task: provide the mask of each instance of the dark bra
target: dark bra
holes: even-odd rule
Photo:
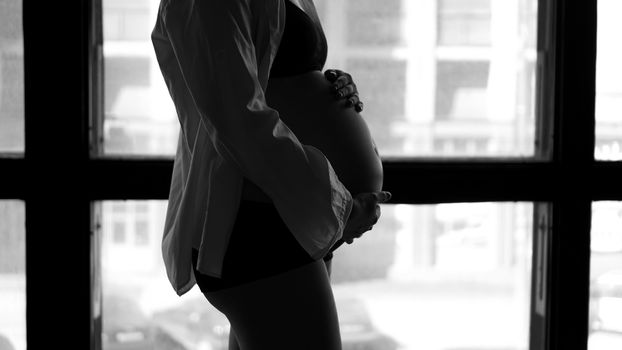
[[[273,62],[270,74],[271,77],[282,77],[296,75],[315,70],[322,70],[326,61],[327,55],[327,42],[320,23],[314,21],[301,9],[288,0],[285,0],[286,6],[286,20],[284,30],[278,50]]]

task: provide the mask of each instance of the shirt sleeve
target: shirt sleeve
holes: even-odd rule
[[[302,144],[280,118],[278,111],[268,106],[264,94],[268,79],[268,73],[282,34],[284,22],[284,0],[169,0],[162,8],[163,23],[187,88],[197,113],[188,113],[187,118],[194,116],[200,120],[180,120],[181,124],[195,125],[206,130],[216,150],[226,161],[236,165],[244,175],[264,190],[271,198],[285,223],[313,258],[321,258],[341,236],[352,207],[352,196],[338,178],[327,158],[316,147]]]

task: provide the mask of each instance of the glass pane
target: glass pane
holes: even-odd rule
[[[207,302],[196,286],[181,299],[176,295],[166,277],[160,247],[166,211],[166,201],[106,201],[98,203],[101,213],[101,262],[103,305],[102,319],[103,327],[102,341],[104,350],[129,349],[193,350],[212,349],[227,349],[228,329],[229,325],[225,317]]]
[[[22,14],[22,0],[1,0],[0,5],[0,153],[24,153],[24,80]]]
[[[601,160],[618,161],[622,160],[622,119],[620,115],[622,111],[622,68],[619,63],[622,59],[622,51],[617,34],[622,30],[622,25],[617,16],[622,10],[622,2],[615,0],[598,0],[597,50],[596,73],[596,103],[595,107],[596,125],[596,137],[595,158]]]
[[[527,349],[529,324],[532,218],[532,204],[481,203],[416,206],[412,205],[384,205],[382,217],[374,229],[350,246],[344,246],[335,252],[332,280],[338,307],[344,348],[360,349]],[[372,346],[355,344],[365,338]]]
[[[363,349],[377,350],[422,349],[497,349],[526,350],[528,342],[531,263],[532,204],[485,203],[420,206],[406,205],[383,205],[383,216],[373,230],[351,245],[344,245],[334,253],[332,281],[338,309],[344,350]],[[226,349],[229,326],[224,316],[210,306],[196,287],[179,299],[168,283],[162,263],[160,245],[166,201],[102,201],[102,253],[104,349],[147,347],[159,340],[165,349]],[[145,239],[136,239],[140,231],[138,222],[147,222]],[[115,239],[118,225],[124,225],[124,240]]]
[[[348,0],[344,1],[316,0],[330,47],[326,68],[339,68],[352,74],[365,106],[363,116],[368,123],[381,155],[388,157],[529,157],[534,155],[535,115],[534,111],[535,81],[537,0],[492,1],[488,0],[450,0],[416,1],[401,0],[381,1]]]
[[[315,0],[329,44],[329,55],[325,68],[339,68],[352,74],[365,104],[363,116],[369,125],[381,155],[401,157],[534,156],[535,117],[534,113],[537,0],[516,0],[499,2],[487,0],[390,1],[358,0],[337,1]],[[104,0],[105,110],[104,137],[104,154],[174,155],[179,128],[174,107],[162,79],[149,37],[155,19],[158,2],[143,0]]]
[[[589,350],[605,350],[622,348],[622,202],[601,201],[593,203],[592,210],[590,282]]]
[[[0,311],[0,350],[26,350],[26,287],[25,264],[25,207],[23,201],[11,200],[0,200]]]
[[[103,155],[136,155],[171,156],[175,154],[179,129],[179,125],[173,103],[167,90],[156,60],[150,37],[155,21],[159,2],[146,0],[103,0],[104,59],[104,109],[105,114]]]
[[[356,0],[356,6],[348,5],[348,14],[347,18],[348,22],[345,28],[347,44],[350,46],[371,45],[375,46],[382,45],[387,45],[392,46],[401,44],[402,39],[400,26],[404,10],[402,7],[402,0],[383,0],[382,6],[378,6],[377,0]],[[324,7],[322,11],[331,11]],[[332,42],[329,36],[329,48]],[[324,16],[323,24],[327,23]],[[325,30],[331,29],[324,26]],[[331,4],[325,4],[330,8]],[[324,1],[315,1],[324,3]]]
[[[472,46],[483,45],[490,45],[491,21],[491,5],[490,0],[439,0],[438,5],[438,42],[442,45],[468,45]]]
[[[163,264],[160,246],[166,210],[166,201],[107,201],[98,203],[101,214],[101,231],[102,315],[103,327],[102,340],[103,350],[132,349],[188,350],[219,349],[227,349],[228,325],[226,318],[211,306],[196,287],[181,298],[177,296],[169,284]]]

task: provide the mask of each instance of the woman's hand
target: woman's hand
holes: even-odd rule
[[[357,112],[362,112],[364,105],[362,101],[360,101],[357,88],[352,79],[351,75],[340,70],[334,69],[330,69],[323,72],[327,80],[332,83],[331,88],[331,92],[335,97],[337,99],[346,99],[346,107],[354,107]]]
[[[391,193],[386,191],[382,191],[378,192],[369,192],[358,194],[354,199],[352,209],[343,234],[342,240],[350,245],[355,238],[359,238],[366,232],[372,229],[377,222],[381,214],[381,209],[379,204],[387,202],[391,197]]]

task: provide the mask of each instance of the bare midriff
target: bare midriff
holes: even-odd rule
[[[339,179],[353,196],[363,192],[374,192],[382,189],[383,177],[382,164],[369,130],[362,116],[351,107],[345,107],[345,99],[336,100],[330,92],[330,83],[321,71],[312,71],[301,75],[270,79],[266,93],[267,104],[278,111],[281,119],[293,132],[302,144],[307,144],[319,149],[329,160]],[[257,186],[247,181],[242,192],[242,199],[266,202],[271,202],[270,198]]]

